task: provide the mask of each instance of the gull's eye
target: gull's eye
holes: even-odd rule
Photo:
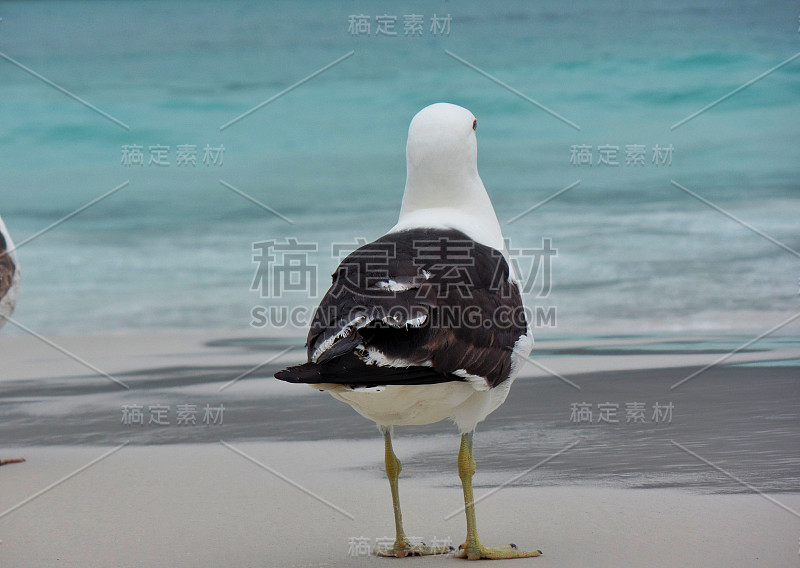
[[[477,121],[476,118],[473,122],[472,128],[475,132],[476,131],[477,125]]]

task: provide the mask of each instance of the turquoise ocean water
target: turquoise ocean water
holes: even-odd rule
[[[479,119],[479,169],[512,247],[539,247],[546,236],[558,251],[552,265],[552,289],[547,297],[529,296],[528,304],[557,309],[557,321],[545,322],[539,334],[767,329],[800,309],[800,258],[673,185],[671,179],[791,249],[800,251],[800,128],[800,58],[673,130],[669,127],[800,52],[800,5],[795,2],[575,2],[570,4],[509,2],[490,7],[486,2],[91,2],[2,2],[0,8],[0,138],[0,213],[18,242],[128,180],[129,185],[18,249],[24,278],[16,320],[41,333],[108,333],[158,329],[250,330],[254,305],[315,305],[334,266],[330,244],[374,239],[396,222],[405,176],[404,151],[408,122],[420,108],[440,100],[467,106]],[[253,241],[293,239],[317,245],[306,261],[319,269],[317,292],[264,299],[254,290]],[[351,51],[350,57],[227,128],[221,126]],[[579,131],[446,54],[447,50],[581,127]],[[128,125],[128,131],[23,70],[9,57]],[[121,164],[125,145],[144,147],[144,166]],[[591,146],[592,166],[571,164],[572,146]],[[196,166],[177,165],[178,145],[196,145]],[[364,14],[370,23],[370,36],[350,33],[349,17]],[[150,146],[169,146],[167,166],[148,165]],[[220,179],[294,221],[291,225],[221,184]],[[224,148],[222,165],[203,165],[204,146]],[[645,163],[626,166],[626,146],[645,146]],[[580,179],[580,184],[512,223],[507,221]],[[422,15],[422,35],[403,36],[407,15]],[[670,165],[651,161],[654,146],[674,148]],[[601,146],[616,147],[619,165],[599,164]],[[375,33],[383,15],[394,17],[396,37]],[[448,33],[430,30],[433,16],[451,18]]]

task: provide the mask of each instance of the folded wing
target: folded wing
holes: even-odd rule
[[[487,389],[507,380],[511,370],[511,355],[515,344],[528,330],[517,282],[509,280],[509,266],[501,252],[478,243],[457,230],[415,229],[386,235],[354,251],[339,266],[333,276],[333,283],[317,309],[307,339],[308,362],[277,373],[276,377],[290,382],[342,384],[356,386],[375,386],[389,384],[426,384],[457,380],[484,381]]]

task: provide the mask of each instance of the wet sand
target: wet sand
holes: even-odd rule
[[[128,566],[217,564],[235,566],[357,566],[386,560],[360,557],[365,542],[392,535],[391,503],[382,465],[382,442],[374,426],[326,394],[270,379],[273,371],[304,356],[300,347],[271,360],[286,347],[303,343],[295,339],[181,335],[177,337],[56,338],[57,342],[131,388],[126,389],[30,337],[4,337],[0,349],[5,371],[0,379],[1,457],[24,457],[29,461],[0,468],[0,556],[3,566]],[[545,556],[515,563],[543,566],[797,565],[800,499],[800,348],[791,336],[761,341],[673,389],[669,388],[748,340],[748,336],[673,338],[589,338],[538,342],[535,360],[559,376],[529,364],[505,403],[476,432],[476,494],[504,487],[477,506],[483,542],[543,549]],[[427,539],[463,541],[463,514],[444,520],[462,504],[455,462],[459,437],[453,425],[446,423],[397,430],[396,449],[403,463],[401,490],[408,533]],[[115,448],[120,449],[27,503],[26,499]],[[141,406],[145,424],[125,424],[126,411]],[[404,560],[435,565],[456,563],[448,557]],[[295,483],[329,502],[323,503],[289,482]]]

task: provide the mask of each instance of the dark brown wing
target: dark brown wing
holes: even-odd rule
[[[416,229],[387,235],[360,248],[345,259],[333,275],[333,282],[317,310],[307,338],[308,363],[282,371],[277,378],[294,382],[331,382],[354,385],[403,384],[404,380],[435,382],[462,380],[465,373],[485,379],[489,386],[496,386],[510,375],[512,350],[519,338],[527,333],[527,325],[518,286],[508,280],[509,266],[499,251],[476,242],[457,230]]]

